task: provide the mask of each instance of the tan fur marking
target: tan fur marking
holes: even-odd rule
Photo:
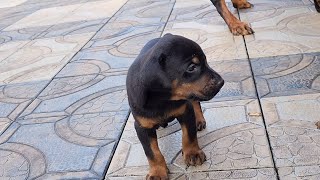
[[[180,108],[175,109],[172,111],[168,113],[168,117],[176,117],[180,116],[184,113],[186,109],[186,105],[183,105],[179,107]]]
[[[176,80],[173,81],[172,86],[172,95],[171,100],[182,100],[187,99],[187,97],[191,94],[200,95],[198,96],[203,96],[202,91],[208,82],[209,78],[206,76],[202,76],[201,79],[198,80],[192,83],[184,83],[179,85],[178,81]]]
[[[192,142],[189,141],[189,137],[187,127],[183,124],[181,125],[182,133],[182,148],[184,153],[186,153],[194,150],[198,150],[200,149],[198,143],[197,139],[196,139]]]
[[[150,129],[156,127],[154,126],[158,125],[158,123],[157,119],[149,118],[147,118],[138,116],[134,118],[136,119],[134,120],[138,121],[141,127]]]
[[[251,6],[251,4],[246,1],[248,0],[232,0],[232,2],[234,5],[235,6],[240,9],[246,8],[250,8]]]
[[[203,113],[201,109],[201,107],[199,103],[200,102],[194,101],[192,103],[195,114],[196,119],[197,123],[199,121],[204,121],[204,118]]]
[[[162,177],[166,177],[168,173],[167,170],[167,168],[165,160],[159,148],[158,143],[156,138],[152,138],[150,142],[151,149],[154,155],[154,159],[149,159],[148,157],[149,167],[150,167],[148,176],[155,176]]]

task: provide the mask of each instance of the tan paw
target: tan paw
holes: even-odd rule
[[[233,7],[236,8],[243,9],[252,8],[253,6],[254,5],[250,3],[245,0],[239,0],[238,2],[234,3],[233,2]]]
[[[206,156],[204,152],[200,149],[199,150],[195,150],[187,152],[184,152],[183,154],[186,165],[191,166],[189,165],[194,166],[203,164],[206,160]]]
[[[168,175],[169,170],[168,169],[166,166],[155,166],[151,168],[150,169],[148,175],[146,176],[146,180],[169,180]]]
[[[246,23],[242,22],[236,22],[232,24],[231,24],[229,28],[231,29],[229,30],[233,33],[232,34],[237,36],[240,35],[246,35],[253,34],[254,32],[251,27],[248,27],[250,26]]]
[[[206,121],[203,119],[199,120],[196,120],[196,122],[197,130],[200,131],[204,130],[206,127]]]

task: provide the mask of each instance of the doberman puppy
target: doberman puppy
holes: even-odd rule
[[[315,7],[318,13],[319,12],[320,14],[320,0],[314,0]]]
[[[235,17],[227,8],[225,0],[210,0],[216,8],[219,13],[221,16],[225,21],[233,35],[244,35],[253,34],[254,32],[251,28],[247,23],[242,22]],[[248,2],[246,1],[248,0],[232,0],[233,6],[235,8],[244,9],[253,7],[253,5]]]
[[[184,37],[170,34],[166,34],[161,38],[157,38],[150,41],[145,45],[129,69],[126,82],[129,104],[135,121],[134,125],[139,139],[142,144],[150,166],[149,172],[146,178],[159,180],[168,179],[168,172],[165,160],[159,149],[157,139],[156,129],[161,126],[164,127],[176,118],[180,124],[183,133],[182,142],[182,149],[184,160],[187,165],[200,165],[205,161],[206,157],[204,153],[199,147],[197,139],[197,131],[206,128],[206,123],[200,105],[200,101],[206,101],[212,99],[220,90],[224,83],[222,77],[208,66],[205,54],[199,45],[193,41]]]

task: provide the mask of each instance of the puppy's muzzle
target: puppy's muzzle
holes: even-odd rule
[[[204,88],[203,91],[204,98],[205,100],[209,100],[213,98],[220,90],[223,86],[224,85],[224,81],[221,77],[217,79],[211,79]]]

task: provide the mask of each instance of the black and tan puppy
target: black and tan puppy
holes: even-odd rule
[[[150,169],[146,179],[167,179],[168,175],[166,163],[164,158],[159,149],[157,141],[156,129],[160,126],[166,127],[167,123],[177,118],[181,126],[183,135],[182,140],[182,148],[184,159],[187,165],[201,165],[206,159],[205,155],[199,147],[197,139],[197,129],[201,130],[206,127],[206,123],[202,113],[199,101],[206,101],[212,99],[219,91],[224,83],[222,77],[209,67],[206,60],[206,56],[198,44],[184,37],[170,34],[166,34],[164,37],[151,40],[147,43],[129,69],[127,79],[127,90],[129,102],[133,116],[135,120],[135,127],[138,137],[142,144],[149,163]]]

